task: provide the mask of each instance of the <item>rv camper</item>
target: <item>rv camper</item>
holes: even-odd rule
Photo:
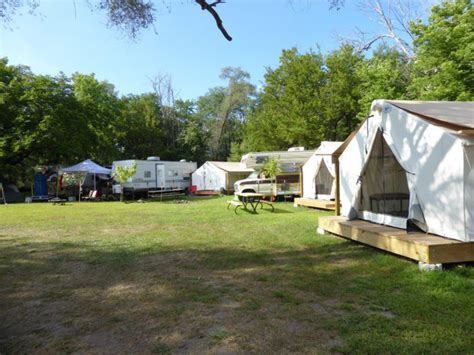
[[[301,194],[300,177],[300,170],[302,165],[313,155],[314,151],[307,151],[302,147],[291,148],[287,151],[259,152],[248,153],[242,157],[241,163],[250,168],[254,168],[256,172],[251,175],[246,179],[237,181],[234,186],[234,190],[238,193],[247,192],[252,192],[264,194],[266,196],[276,197],[279,196],[298,196]],[[274,179],[259,176],[258,172],[270,158],[278,161],[280,171]]]
[[[144,195],[151,191],[159,191],[163,192],[170,191],[182,191],[187,192],[190,186],[192,173],[196,168],[196,162],[188,162],[183,160],[179,161],[162,161],[157,157],[150,157],[145,160],[130,160],[114,161],[112,167],[112,175],[118,165],[128,167],[136,164],[137,170],[135,174],[124,184],[124,193],[132,193],[136,196]],[[121,191],[120,184],[113,184],[113,192],[118,195]]]

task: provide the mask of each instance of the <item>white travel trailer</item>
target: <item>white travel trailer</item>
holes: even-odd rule
[[[334,200],[336,191],[336,167],[332,160],[332,155],[344,142],[339,142],[323,141],[319,147],[303,166],[302,169],[302,184],[303,188],[302,195],[303,198],[323,200]]]
[[[339,157],[341,214],[350,219],[358,218],[372,222],[405,229],[416,226],[426,232],[466,242],[474,240],[474,102],[445,102],[377,100],[373,102],[370,115],[344,144],[344,149]]]
[[[157,157],[150,157],[145,160],[130,160],[114,161],[112,167],[112,176],[117,166],[132,166],[136,163],[137,171],[124,185],[124,192],[143,193],[150,191],[188,191],[191,184],[191,174],[197,167],[195,162],[179,161],[162,161]],[[120,184],[114,184],[113,189],[113,193],[121,193],[121,188]]]
[[[234,183],[239,180],[247,177],[254,171],[252,168],[248,168],[240,162],[223,162],[209,161],[204,164],[192,174],[192,186],[195,187],[196,191],[216,191],[226,193],[233,193]]]

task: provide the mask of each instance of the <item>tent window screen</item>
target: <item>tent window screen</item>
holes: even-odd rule
[[[322,160],[321,163],[319,170],[316,176],[315,177],[315,189],[316,195],[330,195],[331,193],[332,186],[333,182],[333,178],[328,169],[324,160]]]
[[[360,202],[360,208],[365,211],[390,215],[407,218],[408,216],[409,198],[410,194],[407,180],[406,173],[395,157],[392,151],[383,137],[383,133],[379,131],[376,136],[366,167],[361,176],[362,190]]]

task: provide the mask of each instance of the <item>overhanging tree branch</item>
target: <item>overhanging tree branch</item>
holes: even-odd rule
[[[201,9],[209,12],[214,18],[217,26],[223,35],[228,41],[232,41],[232,37],[228,34],[227,30],[224,28],[223,23],[219,15],[214,8],[215,7],[219,4],[224,3],[224,1],[222,0],[218,0],[208,4],[206,0],[195,0],[196,3],[201,6]]]

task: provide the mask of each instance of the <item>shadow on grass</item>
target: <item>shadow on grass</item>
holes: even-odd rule
[[[474,327],[472,295],[474,290],[473,269],[453,270],[447,273],[419,273],[414,264],[348,241],[337,241],[327,238],[313,241],[303,249],[277,250],[273,249],[249,250],[244,247],[199,247],[179,248],[156,246],[137,248],[127,243],[108,245],[70,242],[17,244],[13,246],[3,242],[0,263],[2,277],[1,302],[0,350],[7,352],[28,352],[36,348],[63,351],[100,349],[114,351],[148,351],[157,344],[151,334],[159,334],[160,344],[174,351],[185,349],[198,352],[207,334],[203,329],[222,323],[240,334],[240,349],[245,349],[246,339],[257,339],[274,351],[292,350],[293,342],[298,340],[298,333],[283,338],[280,330],[274,328],[272,319],[290,319],[308,324],[308,333],[322,328],[340,334],[344,340],[341,351],[377,352],[381,350],[420,352],[432,349],[442,352],[463,352],[472,348],[472,334],[468,330]],[[102,343],[91,336],[104,333],[108,342]],[[230,312],[223,306],[231,301],[239,305]],[[455,344],[448,341],[454,332],[460,336]],[[315,346],[311,337],[306,346]],[[188,339],[202,339],[190,344]],[[260,326],[260,319],[269,320]]]

